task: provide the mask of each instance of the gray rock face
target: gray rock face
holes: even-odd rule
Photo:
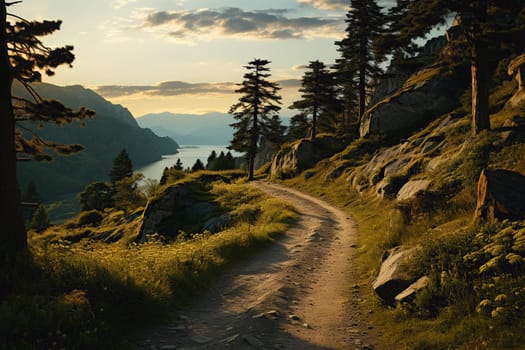
[[[137,241],[143,241],[146,234],[152,234],[157,232],[157,225],[165,219],[173,215],[178,203],[180,203],[184,201],[188,194],[188,189],[183,185],[177,185],[167,189],[163,195],[156,199],[154,199],[148,202],[143,214],[142,223],[139,229],[137,237]]]
[[[314,149],[312,142],[309,140],[302,140],[295,144],[288,150],[282,150],[278,152],[272,160],[271,175],[273,177],[280,177],[284,178],[289,177],[293,177],[303,170],[311,167],[315,164]]]
[[[213,217],[208,220],[202,225],[202,229],[203,231],[207,231],[211,233],[215,233],[219,232],[224,229],[229,225],[231,221],[231,217],[227,213],[216,217]]]
[[[411,261],[415,252],[415,248],[397,247],[390,251],[390,255],[385,259],[380,268],[379,274],[373,283],[372,286],[377,296],[382,299],[390,303],[394,301],[396,296],[412,284],[419,276],[416,275],[411,265]]]
[[[408,301],[414,297],[417,293],[418,292],[424,288],[427,288],[431,283],[431,279],[427,276],[423,276],[413,283],[406,289],[400,293],[395,297],[395,301],[400,302],[404,302]]]
[[[409,76],[406,74],[394,74],[390,73],[382,78],[374,91],[373,95],[369,103],[370,106],[372,106],[403,86],[403,84]]]
[[[496,219],[512,219],[517,220],[525,218],[525,176],[519,173],[501,169],[495,170],[484,169],[481,174],[478,183],[478,198],[476,211],[474,216],[475,220],[484,220],[493,221]]]
[[[437,117],[451,111],[458,103],[458,99],[462,92],[462,90],[456,81],[448,76],[437,75],[426,81],[422,82],[405,91],[397,91],[393,94],[375,105],[364,114],[360,127],[360,134],[362,137],[370,134],[400,132],[407,134],[417,128],[424,126]]]
[[[326,136],[317,138],[313,141],[306,139],[301,140],[286,149],[282,149],[273,157],[270,173],[271,177],[284,178],[292,177],[303,171],[312,167],[320,160],[330,156],[344,149],[346,145],[345,141],[336,137]]]
[[[175,216],[182,218],[186,221],[196,223],[196,227],[199,227],[199,222],[203,222],[201,228],[210,232],[215,233],[223,229],[229,224],[230,220],[229,215],[222,215],[209,218],[216,211],[217,207],[204,199],[200,199],[192,194],[187,185],[183,184],[179,184],[167,188],[164,193],[157,198],[149,201],[142,216],[142,223],[139,228],[136,241],[142,242],[146,239],[146,235],[157,233],[164,234],[170,236],[176,235],[180,228],[175,221],[167,227],[163,228],[162,232],[159,231],[159,224]]]
[[[401,188],[396,196],[397,200],[406,200],[415,197],[418,193],[426,191],[432,182],[428,180],[414,180],[408,182]]]

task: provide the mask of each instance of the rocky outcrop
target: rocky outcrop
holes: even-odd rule
[[[228,214],[221,214],[219,208],[201,195],[196,194],[192,186],[196,185],[183,183],[170,186],[160,195],[149,201],[142,215],[141,222],[137,235],[136,241],[141,242],[145,241],[148,235],[156,233],[172,237],[176,237],[180,229],[187,227],[191,227],[195,228],[196,232],[203,231],[214,233],[218,232],[227,227],[231,220]],[[218,181],[230,181],[218,175],[203,175],[200,180],[208,183]]]
[[[431,181],[427,180],[412,180],[403,185],[397,194],[396,198],[400,201],[404,200],[408,200],[414,197],[418,194],[427,190],[431,183]]]
[[[412,260],[416,251],[415,248],[397,247],[390,251],[388,256],[381,265],[379,273],[372,286],[377,296],[388,303],[393,303],[396,296],[402,292],[418,279],[418,277],[412,264]]]
[[[406,289],[400,293],[395,297],[395,301],[398,302],[407,302],[413,299],[418,292],[423,289],[428,287],[431,283],[431,279],[427,276],[423,276],[413,283]]]
[[[486,220],[491,222],[498,218],[500,220],[507,219],[517,220],[525,218],[525,176],[519,173],[501,169],[494,170],[484,169],[481,174],[478,183],[478,197],[476,210],[474,216],[475,220]]]
[[[342,139],[330,136],[317,137],[314,141],[307,139],[302,139],[288,147],[282,149],[273,157],[270,173],[271,177],[282,178],[287,178],[292,177],[307,169],[311,168],[319,161],[343,150],[346,145],[346,141]]]
[[[375,89],[371,99],[369,103],[370,107],[374,105],[397,90],[401,88],[409,76],[408,74],[396,73],[398,74],[390,73],[386,73],[381,79],[378,85]]]
[[[395,199],[403,186],[413,177],[424,172],[432,171],[453,159],[458,153],[455,148],[451,148],[445,136],[464,122],[456,115],[452,114],[434,122],[428,133],[421,133],[396,145],[378,150],[366,164],[358,166],[350,166],[346,169],[339,169],[346,164],[335,163],[327,174],[346,174],[346,180],[357,192],[363,192],[370,189],[374,189],[379,197],[384,198]]]
[[[511,97],[507,103],[508,106],[513,107],[518,106],[525,101],[525,53],[511,61],[508,67],[508,73],[510,76],[514,76],[518,84],[518,89],[516,93]]]
[[[276,153],[279,147],[279,145],[277,145],[269,141],[265,140],[264,140],[258,150],[255,157],[255,161],[254,165],[256,169],[260,168],[261,167],[265,164],[271,161],[273,157]]]
[[[385,133],[400,133],[407,135],[412,131],[426,125],[437,117],[451,111],[458,103],[458,99],[463,90],[453,78],[442,74],[438,69],[424,70],[411,77],[401,89],[377,103],[364,114],[360,127],[360,133],[362,137],[372,134]]]

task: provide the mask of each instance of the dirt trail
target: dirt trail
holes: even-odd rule
[[[373,329],[367,325],[359,307],[361,286],[352,282],[355,249],[358,241],[356,225],[347,214],[318,199],[288,188],[266,182],[257,182],[253,184],[270,195],[286,200],[298,210],[300,216],[297,224],[276,244],[235,265],[213,283],[196,301],[177,312],[171,323],[151,333],[138,348],[155,350],[182,349],[344,349],[372,349]]]

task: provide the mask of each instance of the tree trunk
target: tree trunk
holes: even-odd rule
[[[318,107],[316,103],[315,102],[313,107],[312,124],[312,131],[311,140],[315,140],[316,137],[317,121]]]
[[[5,0],[0,0],[0,118],[0,222],[0,265],[6,264],[11,265],[16,261],[18,256],[27,251],[27,239],[21,207],[21,201],[16,171],[15,126],[14,116],[11,99],[11,87],[12,83],[11,68],[7,47],[6,22],[6,5]]]
[[[472,131],[475,136],[484,130],[490,130],[489,105],[489,72],[487,52],[487,44],[474,36],[471,42],[471,77],[472,81],[471,85],[472,93]]]

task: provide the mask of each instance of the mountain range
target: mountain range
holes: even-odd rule
[[[73,109],[83,106],[96,111],[95,118],[85,121],[86,127],[82,127],[78,122],[63,126],[46,125],[41,129],[36,125],[28,126],[44,138],[60,143],[77,143],[85,146],[84,150],[71,156],[55,156],[53,161],[44,163],[35,161],[19,163],[18,168],[19,183],[22,189],[31,179],[35,181],[37,188],[45,201],[54,201],[65,195],[82,191],[86,184],[96,181],[106,180],[114,158],[120,150],[126,149],[133,163],[135,169],[160,159],[163,154],[177,154],[178,144],[168,137],[159,137],[149,129],[141,128],[131,113],[121,105],[112,104],[96,93],[79,85],[60,87],[55,85],[42,83],[33,86],[44,99],[54,99]],[[27,93],[21,85],[13,85],[13,95],[27,97]]]
[[[165,112],[164,113],[148,114],[142,116],[137,119],[138,124],[144,128],[148,128],[160,136],[167,136],[175,140],[182,145],[227,145],[232,138],[233,132],[233,128],[228,126],[235,121],[232,116],[228,114],[214,112],[201,115],[183,114],[176,114]]]

